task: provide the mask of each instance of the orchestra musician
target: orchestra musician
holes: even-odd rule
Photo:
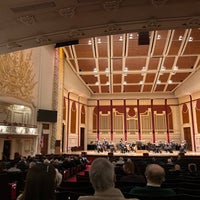
[[[186,140],[182,140],[182,143],[181,141],[179,152],[182,153],[186,153],[186,151],[188,147]]]
[[[169,142],[168,144],[167,140],[164,144],[164,147],[163,147],[166,152],[173,153],[172,147],[171,146]]]

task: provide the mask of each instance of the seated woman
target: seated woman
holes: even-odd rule
[[[49,164],[39,163],[37,163],[29,169],[29,170],[26,177],[25,186],[24,190],[22,194],[18,196],[17,200],[55,200],[56,177],[56,171],[53,165]]]

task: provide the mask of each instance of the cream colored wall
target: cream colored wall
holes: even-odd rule
[[[199,92],[200,88],[200,78],[199,80],[200,75],[200,71],[198,68],[198,71],[182,84],[175,92],[175,96],[179,98],[182,98],[184,96],[188,96],[195,93]]]
[[[85,98],[89,98],[91,97],[91,93],[90,92],[79,78],[75,74],[71,68],[66,61],[65,63],[64,61],[64,87],[66,91],[67,89],[67,91],[75,94],[79,94],[77,95]]]

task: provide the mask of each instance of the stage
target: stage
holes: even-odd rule
[[[163,151],[160,153],[156,153],[151,151],[149,152],[146,150],[138,150],[135,152],[130,152],[122,153],[119,151],[112,153],[106,151],[100,152],[99,153],[95,150],[84,150],[80,151],[70,151],[63,154],[74,155],[80,155],[84,153],[85,155],[89,156],[93,156],[97,157],[98,156],[102,157],[107,156],[127,157],[139,157],[146,156],[155,157],[159,156],[163,157],[178,156],[179,152],[180,151],[173,151],[173,153],[171,153]],[[184,155],[187,156],[200,156],[200,152],[187,151]]]

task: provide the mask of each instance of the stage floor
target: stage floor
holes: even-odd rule
[[[149,152],[145,150],[140,150],[136,152],[132,152],[122,153],[119,151],[113,153],[114,156],[134,156],[132,157],[137,156],[137,157],[140,156],[145,156],[142,154],[147,153],[148,153],[149,156],[168,156],[166,157],[173,156],[177,156],[179,153],[179,151],[174,151],[173,153],[165,152],[159,153]],[[93,150],[84,150],[80,151],[67,152],[64,154],[75,155],[81,155],[82,153],[83,152],[87,152],[85,153],[89,156],[108,156],[108,153],[110,152],[103,151],[105,152],[100,152],[98,153],[97,151]],[[185,156],[200,156],[200,152],[187,151],[185,154]]]

